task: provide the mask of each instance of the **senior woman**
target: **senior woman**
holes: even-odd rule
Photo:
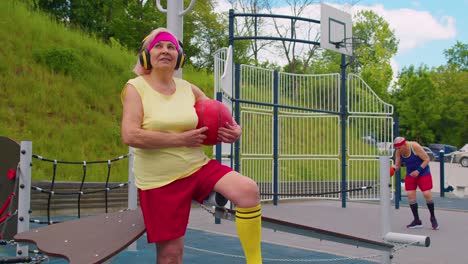
[[[182,263],[184,244],[184,236],[187,228],[192,199],[200,203],[213,191],[220,193],[236,205],[236,225],[240,241],[248,264],[262,263],[261,254],[261,209],[258,187],[253,180],[206,156],[201,147],[207,127],[196,129],[197,119],[194,104],[199,100],[207,99],[206,95],[196,86],[182,79],[174,78],[175,71],[182,66],[185,57],[181,43],[166,28],[156,28],[144,40],[134,70],[138,76],[128,81],[122,91],[123,112],[121,130],[123,142],[134,149],[134,172],[147,234],[148,243],[156,243],[157,264]],[[233,143],[241,136],[241,128],[236,124],[227,124],[219,130],[219,139],[226,143]]]

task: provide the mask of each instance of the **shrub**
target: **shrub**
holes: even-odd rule
[[[33,52],[33,56],[36,61],[48,67],[55,72],[70,75],[75,78],[79,77],[81,73],[80,69],[86,66],[81,61],[80,56],[76,54],[76,50],[68,48],[57,47],[53,47],[42,50],[37,50]]]

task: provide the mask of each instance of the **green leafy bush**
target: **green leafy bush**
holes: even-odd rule
[[[80,69],[84,68],[84,63],[80,60],[80,56],[78,55],[76,50],[68,48],[58,47],[54,47],[45,49],[33,51],[33,57],[37,62],[47,66],[53,71],[59,73],[63,73],[67,75],[70,75],[75,78],[80,76],[82,71]]]

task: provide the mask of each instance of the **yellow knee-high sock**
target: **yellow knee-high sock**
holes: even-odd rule
[[[262,264],[261,249],[261,204],[251,208],[236,208],[236,226],[238,234],[246,259],[247,264]]]

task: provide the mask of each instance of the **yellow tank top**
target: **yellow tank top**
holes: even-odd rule
[[[178,133],[197,128],[196,127],[198,120],[194,107],[195,99],[190,83],[181,79],[175,78],[176,90],[174,94],[170,95],[164,95],[152,89],[141,75],[127,82],[135,87],[141,97],[144,113],[142,128],[148,130],[156,130],[169,133]],[[207,163],[209,159],[200,147],[177,147],[175,148],[145,149],[134,148],[134,158],[133,171],[135,178],[135,183],[138,188],[146,190],[163,186],[168,184],[178,179],[186,177],[190,175]],[[125,95],[125,88],[122,92],[122,100]]]

